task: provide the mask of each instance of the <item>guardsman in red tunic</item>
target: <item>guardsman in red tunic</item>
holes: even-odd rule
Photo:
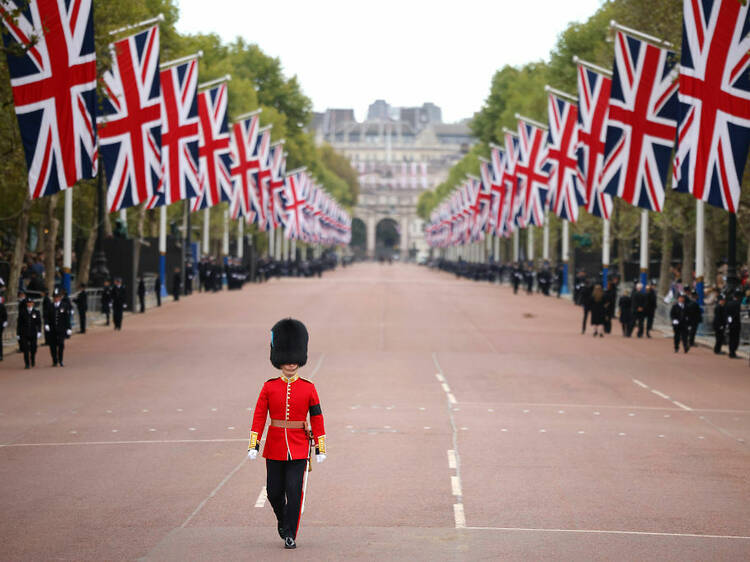
[[[326,457],[324,421],[317,392],[313,383],[299,376],[297,370],[307,363],[308,333],[303,323],[290,318],[277,322],[271,330],[270,360],[274,367],[282,371],[281,376],[267,380],[260,393],[253,416],[248,454],[251,460],[257,457],[267,417],[271,418],[263,452],[267,470],[267,496],[274,510],[278,524],[278,531],[288,549],[296,548],[296,539],[303,502],[304,474],[309,465],[311,449],[314,444],[317,463],[323,462]],[[309,428],[307,420],[309,413]]]

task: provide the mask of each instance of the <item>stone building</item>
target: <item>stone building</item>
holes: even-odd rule
[[[378,100],[369,107],[368,115],[372,117],[362,122],[357,122],[351,109],[330,109],[323,113],[315,114],[312,125],[317,143],[328,143],[350,159],[351,165],[359,171],[360,189],[359,200],[353,214],[352,248],[356,253],[370,257],[390,255],[397,251],[403,260],[428,250],[423,235],[423,222],[416,214],[417,199],[424,189],[433,189],[446,178],[449,170],[468,150],[475,141],[471,135],[467,120],[456,124],[441,123],[441,109],[430,102],[421,107],[393,108],[383,100]]]

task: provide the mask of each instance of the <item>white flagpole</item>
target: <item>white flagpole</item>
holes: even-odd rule
[[[513,235],[513,258],[514,262],[518,262],[520,253],[520,239],[519,228],[515,228]]]
[[[73,195],[72,188],[64,189],[64,217],[63,240],[63,287],[67,294],[70,294],[71,284],[72,252],[72,215]]]
[[[229,255],[229,213],[228,209],[224,209],[223,214],[223,226],[222,249],[222,253],[225,257]]]
[[[549,211],[546,209],[545,214],[543,234],[543,260],[548,261],[549,259]]]
[[[500,256],[500,238],[497,234],[495,235],[494,236],[494,245],[493,254],[495,262],[499,262]]]
[[[530,225],[527,228],[527,261],[534,261],[534,227]]]
[[[274,233],[271,229],[267,231],[268,239],[268,255],[269,259],[274,259],[275,255],[275,238]]]
[[[284,261],[289,261],[290,257],[289,250],[290,250],[289,239],[282,235],[283,253],[283,257]],[[278,229],[283,233],[282,228]]]
[[[281,228],[277,228],[272,231],[276,239],[275,245],[276,257],[276,261],[281,261],[282,257],[282,251],[283,239],[281,235]]]
[[[648,280],[649,267],[648,234],[649,223],[648,210],[643,209],[641,215],[640,249],[640,282],[645,286]]]
[[[167,234],[166,236],[167,224],[167,205],[162,205],[159,209],[159,275],[160,277],[161,297],[167,297],[166,268]]]
[[[202,244],[203,248],[203,254],[208,255],[210,250],[209,245],[210,214],[210,209],[205,207],[203,214]]]
[[[562,223],[562,251],[563,273],[562,285],[561,290],[561,294],[568,294],[569,292],[568,282],[569,274],[569,268],[568,264],[569,260],[569,224],[567,220],[563,219]]]
[[[705,210],[704,201],[697,199],[696,202],[696,242],[695,261],[696,283],[696,290],[698,294],[699,305],[703,305],[704,293],[704,255],[705,248],[704,244],[705,236]]]
[[[240,217],[237,222],[237,257],[241,259],[244,257],[244,246],[243,242],[244,236],[244,217]]]
[[[608,285],[608,272],[610,261],[610,223],[608,219],[603,219],[603,228],[602,253],[603,287],[606,289]]]

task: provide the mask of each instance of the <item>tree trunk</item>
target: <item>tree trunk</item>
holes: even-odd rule
[[[671,280],[670,269],[673,243],[671,227],[663,220],[662,225],[661,250],[661,257],[658,289],[657,294],[663,297],[667,293]]]
[[[28,228],[32,203],[31,199],[28,195],[23,202],[20,215],[18,219],[15,244],[11,265],[7,289],[6,294],[8,302],[15,302],[17,299],[17,293],[19,285],[19,280],[28,238]]]
[[[96,212],[94,215],[91,228],[81,255],[79,261],[79,265],[77,277],[78,285],[79,289],[82,283],[88,285],[90,272],[91,263],[96,242],[97,235],[98,217]]]
[[[683,234],[683,258],[681,276],[683,285],[687,288],[692,286],[693,278],[695,254],[695,232],[689,230]]]
[[[136,274],[139,278],[142,274],[140,270],[140,256],[143,239],[144,224],[146,216],[146,212],[145,203],[139,206],[136,230],[137,235],[136,238],[136,242],[134,246],[134,262],[136,270]]]
[[[47,197],[47,203],[45,215],[45,227],[46,231],[44,239],[44,256],[45,278],[45,285],[47,290],[50,294],[53,292],[55,284],[56,260],[56,252],[57,238],[59,227],[59,221],[55,215],[58,199],[58,194]]]
[[[104,238],[113,238],[113,232],[111,219],[111,215],[107,212],[106,205],[106,199],[105,200],[105,212],[103,228],[104,230]],[[106,193],[105,189],[104,197],[106,198]]]

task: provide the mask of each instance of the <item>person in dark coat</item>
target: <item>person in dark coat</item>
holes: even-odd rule
[[[605,309],[605,314],[604,331],[608,334],[611,332],[612,318],[615,317],[617,301],[617,286],[616,282],[613,278],[608,284],[608,288],[604,291]]]
[[[714,354],[722,354],[721,350],[724,340],[725,331],[727,323],[726,297],[722,292],[719,296],[714,309],[713,328],[715,337]]]
[[[3,359],[3,347],[2,343],[3,339],[3,334],[4,330],[7,326],[8,322],[7,323],[8,317],[6,307],[4,303],[4,297],[0,294],[0,361],[4,360]]]
[[[518,263],[514,263],[512,271],[512,280],[513,290],[514,294],[517,294],[519,286],[523,277],[523,273]]]
[[[186,279],[184,295],[192,295],[193,279],[194,276],[193,271],[193,265],[191,261],[186,264]]]
[[[695,346],[695,338],[697,333],[697,329],[703,319],[703,315],[702,310],[698,302],[698,295],[696,292],[692,292],[690,298],[685,300],[688,311],[688,334],[690,347]]]
[[[101,310],[104,315],[106,320],[106,326],[110,326],[110,315],[112,312],[112,288],[110,284],[109,280],[105,280],[103,286],[101,294]]]
[[[738,288],[727,303],[726,308],[728,338],[729,354],[729,358],[738,358],[736,352],[739,344],[741,329],[741,324],[740,315],[741,311],[740,300],[742,297],[742,292]]]
[[[648,315],[648,299],[646,295],[643,291],[643,287],[642,283],[636,283],[636,290],[632,296],[633,316],[633,322],[638,325],[637,337],[642,339],[644,332],[644,324]]]
[[[587,279],[582,281],[578,291],[578,301],[583,310],[582,334],[585,334],[586,327],[591,305],[592,288]]]
[[[88,304],[88,301],[86,289],[86,285],[82,283],[79,291],[74,300],[76,306],[78,310],[79,319],[80,327],[80,333],[83,334],[86,332],[86,316]]]
[[[127,298],[125,286],[124,286],[120,277],[115,278],[114,286],[111,289],[112,314],[115,330],[121,330],[124,310],[127,308]]]
[[[529,262],[524,273],[524,280],[526,287],[526,291],[528,295],[531,295],[533,291],[534,275],[535,275],[533,267],[533,263]]]
[[[657,308],[657,296],[652,284],[646,284],[646,334],[647,338],[650,338],[650,332],[653,328],[654,319]]]
[[[631,337],[633,328],[632,317],[632,299],[628,290],[627,289],[618,300],[619,310],[619,317],[624,337]]]
[[[179,267],[176,267],[174,271],[173,280],[173,295],[174,301],[179,301],[181,290],[182,281],[181,274]]]
[[[557,298],[560,298],[562,291],[564,283],[564,266],[561,264],[559,264],[556,270],[555,279]]]
[[[601,285],[597,284],[592,291],[590,299],[590,304],[591,324],[594,329],[593,337],[604,337],[604,328],[606,312],[606,301],[604,292]]]
[[[42,322],[44,325],[48,325],[50,320],[49,320],[52,313],[51,309],[53,305],[52,304],[52,300],[49,296],[48,290],[47,292],[46,288],[43,292],[43,296],[41,304]],[[44,335],[45,345],[50,345],[49,336],[49,332],[45,330]]]
[[[670,316],[673,328],[674,336],[674,351],[678,353],[680,341],[686,354],[689,350],[689,314],[685,296],[682,292],[678,297],[678,301],[673,305],[670,311]]]
[[[70,313],[70,309],[66,302],[63,301],[63,295],[61,289],[55,289],[54,294],[54,301],[51,307],[49,316],[45,320],[45,331],[48,335],[51,356],[53,361],[53,366],[63,366],[63,359],[65,339],[71,335]]]
[[[42,320],[40,311],[36,309],[33,300],[29,299],[24,301],[24,307],[19,309],[16,334],[24,357],[25,369],[35,366],[35,358],[38,340],[42,335]]]
[[[161,305],[161,279],[160,275],[157,274],[154,281],[154,290],[156,297],[157,302],[157,306],[160,307]]]
[[[145,313],[145,299],[146,291],[145,282],[143,276],[141,276],[139,282],[137,290],[139,301],[140,309],[140,313]]]

